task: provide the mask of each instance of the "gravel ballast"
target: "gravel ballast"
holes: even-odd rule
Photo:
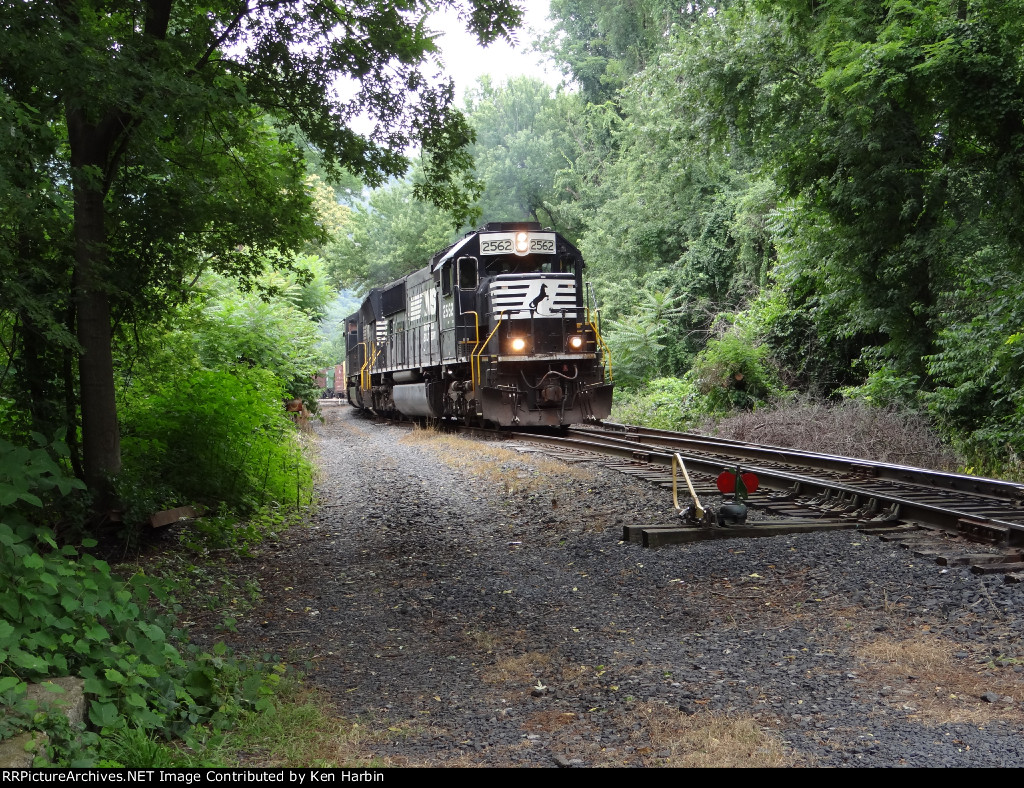
[[[252,566],[264,596],[227,641],[238,649],[270,650],[308,670],[307,679],[346,717],[385,734],[366,745],[369,754],[395,765],[669,766],[718,764],[694,759],[706,748],[692,737],[715,722],[747,723],[759,739],[728,745],[750,765],[861,766],[1024,766],[1023,588],[996,576],[978,577],[959,567],[941,567],[876,537],[850,531],[717,541],[653,550],[620,541],[623,524],[676,523],[670,492],[586,462],[569,466],[494,444],[444,438],[362,419],[344,405],[328,403],[317,440],[320,462],[319,507],[307,527],[293,529]]]

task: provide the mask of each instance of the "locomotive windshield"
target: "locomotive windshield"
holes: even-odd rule
[[[531,255],[520,257],[512,255],[502,255],[486,259],[485,268],[487,275],[514,274],[538,272],[551,273],[571,273],[573,270],[571,261],[567,260],[564,267],[560,259],[552,255]]]

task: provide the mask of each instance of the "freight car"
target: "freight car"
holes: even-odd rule
[[[347,389],[350,405],[380,414],[509,426],[559,426],[607,418],[612,399],[610,359],[598,328],[593,291],[582,280],[584,264],[581,254],[566,238],[535,223],[490,223],[433,256],[426,267],[368,293],[359,310],[346,320]]]
[[[321,391],[321,398],[325,399],[338,398],[342,399],[346,396],[345,387],[344,363],[319,370],[315,377],[315,383]]]

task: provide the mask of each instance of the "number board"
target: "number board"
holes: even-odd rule
[[[479,237],[481,255],[515,254],[515,231],[505,233],[481,233]],[[556,254],[556,233],[528,233],[530,243],[529,251],[523,254]]]

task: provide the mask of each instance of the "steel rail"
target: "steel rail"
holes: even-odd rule
[[[762,462],[775,460],[823,470],[856,475],[868,474],[877,479],[992,497],[997,501],[1020,507],[1024,513],[1024,485],[995,479],[932,470],[897,464],[863,460],[836,455],[763,445],[690,433],[680,433],[606,422],[602,427],[574,427],[569,432],[590,436],[600,436],[608,431],[622,433],[621,439],[640,444],[675,449],[684,448],[726,454],[731,457]]]
[[[885,509],[898,512],[901,519],[952,531],[975,530],[980,529],[992,536],[999,534],[1007,546],[1024,545],[1024,525],[969,508],[961,508],[962,502],[925,502],[872,486],[868,480],[835,481],[796,472],[745,462],[743,468],[758,475],[761,487],[787,493],[773,500],[780,501],[800,495],[836,495],[833,503],[849,511],[873,508],[880,512]],[[680,454],[688,468],[715,476],[735,462],[720,455],[712,455],[689,452],[663,452],[627,439],[591,435],[588,439],[515,432],[509,435],[517,440],[588,451],[661,465],[670,466],[675,453]],[[938,494],[948,491],[934,490]],[[768,498],[767,505],[774,499]]]

